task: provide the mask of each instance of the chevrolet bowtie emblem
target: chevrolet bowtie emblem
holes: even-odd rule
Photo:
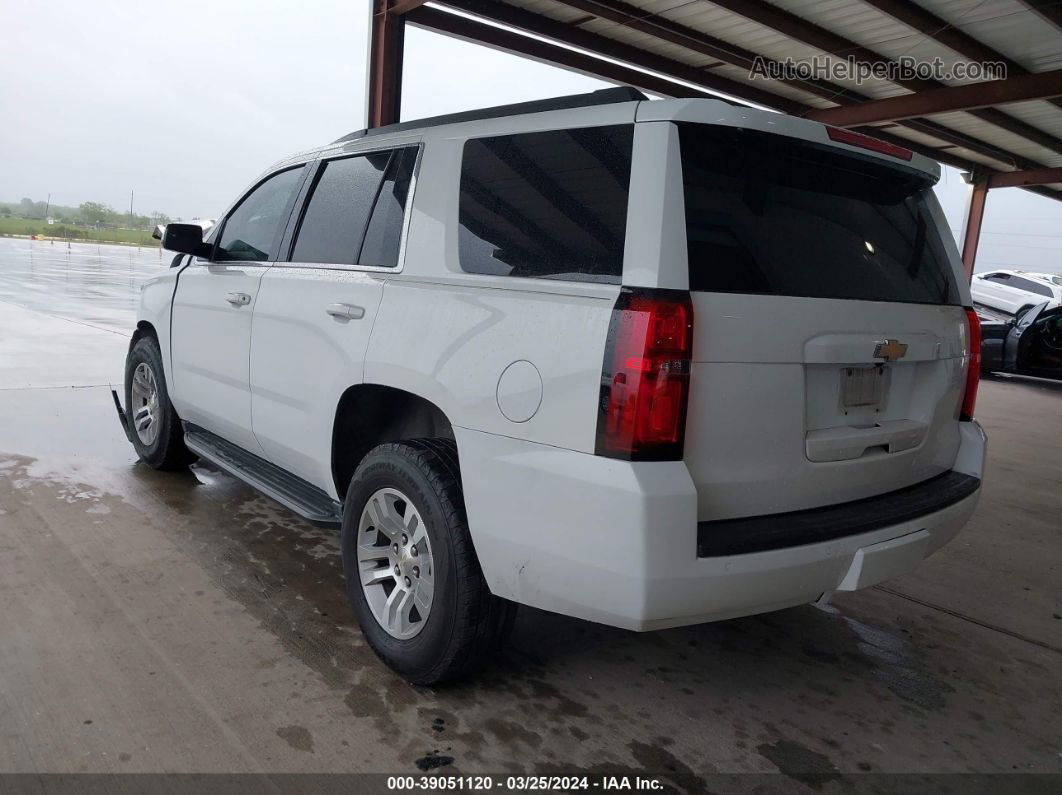
[[[875,358],[882,358],[888,361],[893,361],[902,358],[907,353],[908,345],[900,342],[894,339],[887,339],[882,343],[877,343],[873,354]]]

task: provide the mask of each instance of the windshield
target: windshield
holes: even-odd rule
[[[766,133],[712,125],[680,124],[690,281],[691,290],[938,304],[960,304],[951,266],[929,208],[931,184],[924,174],[825,146]]]

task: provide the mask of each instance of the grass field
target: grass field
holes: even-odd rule
[[[48,237],[99,242],[131,243],[143,246],[157,246],[159,242],[150,237],[150,231],[127,229],[96,229],[66,225],[58,223],[51,225],[42,220],[15,218],[0,218],[0,235],[41,235]]]

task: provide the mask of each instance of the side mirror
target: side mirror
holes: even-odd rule
[[[162,237],[162,247],[168,250],[188,254],[208,259],[212,251],[212,246],[203,242],[203,229],[199,224],[171,223],[166,225]]]

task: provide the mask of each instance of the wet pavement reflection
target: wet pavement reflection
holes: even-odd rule
[[[125,334],[134,325],[140,283],[169,265],[173,255],[158,248],[6,238],[0,238],[0,300],[65,318],[74,319]]]

